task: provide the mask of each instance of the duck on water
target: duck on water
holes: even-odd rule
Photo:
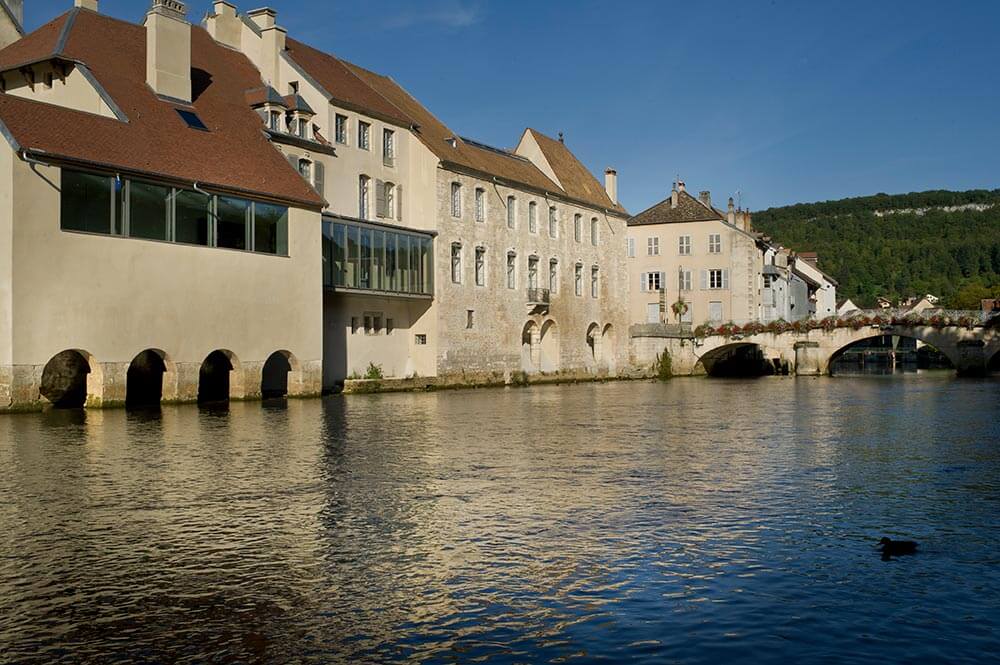
[[[879,542],[879,550],[882,554],[882,561],[888,561],[895,556],[912,555],[917,553],[918,543],[911,541],[894,541],[884,536]]]

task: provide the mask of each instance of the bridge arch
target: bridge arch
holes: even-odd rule
[[[100,405],[103,395],[103,377],[100,365],[90,353],[81,349],[69,349],[61,352],[52,357],[43,368],[39,389],[40,394],[57,408],[74,409],[92,405]]]
[[[164,351],[157,349],[146,349],[138,354],[129,365],[126,376],[126,395],[125,404],[127,409],[143,409],[159,407],[163,400],[175,400],[177,389],[177,375],[175,365]]]
[[[947,333],[934,329],[928,332],[921,328],[910,329],[888,328],[876,332],[868,330],[854,336],[845,344],[840,344],[830,355],[826,363],[826,373],[835,375],[834,364],[852,349],[856,349],[868,342],[888,338],[912,339],[924,344],[936,350],[946,358],[953,368],[961,368],[961,360],[958,353],[958,347],[950,343],[946,337]]]
[[[703,373],[709,376],[727,376],[731,377],[740,376],[764,376],[772,372],[764,357],[764,348],[754,341],[740,341],[728,342],[708,350],[701,354],[695,365],[694,373],[699,374]]]

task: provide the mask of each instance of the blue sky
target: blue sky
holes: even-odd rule
[[[271,0],[281,23],[298,38],[368,68],[393,76],[456,132],[500,147],[512,147],[526,125],[554,136],[564,131],[568,145],[595,174],[610,165],[618,168],[622,201],[634,214],[665,197],[677,173],[692,190],[710,189],[717,204],[738,191],[749,208],[885,192],[1000,187],[1000,42],[994,35],[1000,20],[1000,3],[988,0],[947,3],[929,0],[808,2],[787,0],[678,2],[671,0],[364,0],[341,1]],[[71,0],[26,0],[26,23],[32,29],[70,6]],[[101,12],[139,22],[147,4],[144,0],[101,0]],[[188,2],[191,19],[200,21],[210,2]],[[263,5],[236,0],[241,11]]]

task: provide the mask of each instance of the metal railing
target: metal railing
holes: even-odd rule
[[[527,298],[528,304],[535,305],[541,304],[546,305],[550,304],[550,292],[548,289],[536,288],[529,288],[527,291]]]

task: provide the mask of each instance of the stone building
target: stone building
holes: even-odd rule
[[[319,394],[322,362],[321,197],[268,141],[259,115],[246,100],[246,91],[262,87],[258,70],[245,56],[216,42],[204,29],[188,24],[180,1],[154,0],[142,26],[99,15],[96,0],[78,0],[74,8],[0,51],[0,255],[0,409],[29,409],[49,402],[67,406],[159,403],[163,401],[220,401],[280,393]]]
[[[631,290],[630,320],[633,324],[682,323],[696,326],[707,323],[760,321],[763,256],[763,248],[759,235],[752,231],[749,213],[736,210],[730,198],[728,212],[724,213],[713,207],[709,192],[702,192],[697,199],[688,193],[683,181],[675,184],[670,197],[628,220],[628,261]]]

